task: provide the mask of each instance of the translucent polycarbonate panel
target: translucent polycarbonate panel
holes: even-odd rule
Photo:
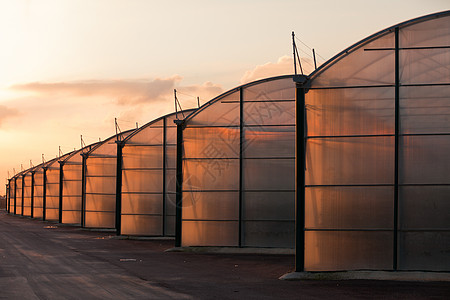
[[[62,214],[62,223],[65,224],[80,224],[81,222],[81,211],[63,211]]]
[[[450,133],[450,86],[413,86],[409,87],[401,87],[400,90],[400,120],[401,124],[400,129],[403,134],[443,133]]]
[[[203,160],[185,160],[183,163],[183,190],[187,191],[190,190],[237,190],[239,187],[239,159],[205,159]]]
[[[94,228],[114,228],[115,226],[115,213],[113,212],[94,212],[86,211],[85,216],[85,227]]]
[[[176,212],[176,194],[174,193],[170,193],[172,194],[166,194],[166,215],[168,215],[175,216]]]
[[[384,51],[369,51],[373,49],[388,48],[392,49],[395,45],[393,32],[386,34],[360,46],[355,50],[343,56],[332,64],[312,80],[313,87],[368,86],[394,84],[395,80],[395,64],[394,51],[390,50]]]
[[[16,182],[15,203],[15,213],[21,215],[22,213],[22,205],[23,201],[22,200],[23,196],[22,181],[22,177],[18,177],[16,178]]]
[[[446,49],[437,49],[407,50],[401,51],[401,62],[400,60],[401,75],[400,79],[403,84],[425,84],[450,83],[450,73],[449,69],[450,65],[450,52],[448,48]]]
[[[166,170],[165,177],[166,175],[166,193],[176,193],[176,169],[169,169],[171,170]]]
[[[109,158],[91,157],[86,160],[86,176],[116,176],[116,168],[117,158],[115,157]]]
[[[53,196],[47,195],[46,198],[46,209],[59,209],[59,196]]]
[[[244,101],[255,101],[278,100],[295,100],[295,84],[292,77],[278,79],[262,82],[252,85],[245,87],[243,91]]]
[[[450,203],[449,199],[450,191],[450,186],[402,186],[400,189],[399,211],[400,217],[400,229],[429,229],[450,230]]]
[[[65,164],[63,168],[63,180],[66,181],[81,181],[82,179],[82,165],[66,164]]]
[[[59,197],[59,183],[51,183],[47,182],[46,185],[46,197]]]
[[[407,184],[449,184],[450,180],[450,161],[449,157],[450,149],[450,135],[442,135],[440,136],[405,136],[400,138],[400,152],[399,156],[400,172],[399,177],[400,183]]]
[[[401,48],[410,47],[429,47],[450,46],[450,16],[445,16],[443,17],[429,19],[424,22],[417,23],[404,27],[402,27],[399,33],[400,39],[399,43]]]
[[[243,151],[243,157],[248,158],[253,158],[286,157],[295,157],[295,126],[259,126],[257,127],[246,127],[243,134],[244,138]]]
[[[239,103],[240,99],[239,91],[230,94],[213,103],[195,114],[187,123],[187,127],[200,125],[215,126],[238,126],[240,121],[239,113],[240,109]]]
[[[86,177],[86,193],[112,194],[116,194],[116,177]]]
[[[295,158],[290,159],[243,159],[243,177],[244,190],[294,190],[295,186]]]
[[[430,231],[426,232],[415,231],[411,232],[401,232],[399,236],[400,245],[399,248],[399,270],[413,270],[436,271],[450,271],[450,261],[449,257],[450,233],[449,231]]]
[[[170,168],[175,169],[176,167],[176,145],[166,145],[166,168]]]
[[[152,193],[162,192],[163,186],[163,170],[124,170],[122,173],[122,192],[125,193],[129,192]]]
[[[395,112],[394,107],[395,101],[395,87],[373,88],[352,88],[311,90],[306,94],[307,130],[308,136],[371,135],[394,134],[395,124]]]
[[[34,188],[33,203],[33,217],[36,218],[42,218],[43,216],[43,174],[42,170],[38,171],[34,174],[34,183],[33,190]]]
[[[175,127],[167,127],[166,130],[166,142],[167,144],[176,145],[177,137],[177,128]],[[170,125],[168,124],[167,124],[168,126]]]
[[[305,271],[325,271],[377,269],[376,270],[392,270],[393,236],[393,232],[363,231],[305,231]]]
[[[161,216],[137,215],[122,215],[121,228],[121,234],[126,235],[154,236],[161,235],[163,234],[163,227],[162,229],[163,224]]]
[[[166,215],[165,222],[165,236],[175,236],[175,216],[170,216]]]
[[[197,128],[191,128],[189,127],[184,130],[183,134],[184,158],[235,158],[239,157],[239,153],[240,131],[239,127],[219,127]]]
[[[393,229],[394,191],[394,187],[307,187],[305,191],[305,228],[312,229]]]
[[[183,192],[183,202],[182,215],[184,220],[239,220],[239,192]]]
[[[53,183],[57,183],[59,184],[60,177],[59,172],[59,168],[57,169],[48,169],[46,173],[46,183],[53,184]]]
[[[32,174],[30,173],[25,175],[23,179],[24,181],[24,187],[23,192],[24,196],[23,205],[23,215],[26,216],[31,216],[32,187]]]
[[[59,219],[59,209],[55,208],[47,208],[46,211],[46,215],[45,220],[50,221],[58,221]]]
[[[86,194],[86,211],[103,211],[114,212],[116,207],[116,196],[114,195],[104,195],[90,194]]]
[[[272,192],[267,191],[261,192],[244,192],[243,211],[243,219],[252,221],[257,220],[272,220],[295,221],[295,193],[293,192],[272,191]],[[238,201],[238,196],[237,192],[233,200]]]
[[[63,180],[63,197],[70,196],[77,196],[81,195],[82,185],[82,181],[76,180],[77,181],[71,180]]]
[[[122,169],[133,168],[163,168],[163,145],[160,146],[125,146],[122,150]]]
[[[74,210],[81,211],[82,205],[79,196],[64,196],[63,199],[62,207],[63,211],[72,211]]]
[[[350,138],[338,138],[322,139],[316,138],[307,140],[305,180],[307,185],[341,185],[364,184],[392,184],[394,181],[394,137],[354,137]]]
[[[244,125],[295,125],[295,101],[287,101],[283,102],[277,101],[270,102],[244,102]],[[291,89],[295,91],[294,87]]]
[[[163,120],[154,123],[149,126],[142,128],[127,140],[126,144],[132,145],[135,144],[140,145],[144,144],[146,145],[163,144]]]
[[[122,193],[122,215],[129,214],[162,214],[163,210],[163,203],[162,194],[132,194]]]
[[[182,246],[238,246],[238,242],[239,234],[238,235],[239,226],[237,221],[183,221],[182,240]]]
[[[295,236],[295,222],[293,221],[282,222],[278,221],[243,221],[243,246],[252,247],[261,247],[284,248],[294,248]]]

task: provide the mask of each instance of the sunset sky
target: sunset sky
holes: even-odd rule
[[[286,1],[278,0],[179,1],[125,0],[0,0],[0,139],[0,175],[6,183],[7,175],[30,167],[30,159],[34,165],[40,164],[42,153],[48,161],[58,155],[58,146],[65,153],[80,147],[80,134],[87,144],[107,138],[115,133],[114,118],[118,118],[119,125],[124,130],[134,127],[136,122],[142,125],[162,115],[173,111],[173,89],[177,88],[183,108],[196,106],[195,97],[199,96],[202,103],[235,86],[264,77],[293,73],[291,35],[294,30],[299,39],[317,51],[320,63],[367,36],[394,24],[431,13],[450,9],[449,0],[381,0],[377,1],[347,0]],[[307,71],[313,70],[308,57],[310,50],[298,41]],[[4,188],[0,188],[0,195],[4,193]]]

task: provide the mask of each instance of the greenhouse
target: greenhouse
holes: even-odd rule
[[[117,162],[117,142],[122,141],[135,130],[130,130],[115,135],[96,145],[89,151],[83,154],[83,162],[85,169],[83,175],[83,208],[84,213],[82,226],[89,228],[116,229],[116,192]]]
[[[304,130],[298,130],[298,145],[304,139],[306,148],[299,147],[297,183],[298,187],[296,271],[323,271],[367,269],[376,270],[409,270],[450,271],[450,204],[449,200],[450,184],[450,47],[450,11],[412,20],[392,27],[373,35],[343,51],[311,74],[307,83],[298,85],[298,126],[306,125]],[[306,119],[303,124],[302,107],[304,107]],[[305,160],[300,155],[306,150]]]
[[[44,218],[44,175],[46,163],[42,163],[34,168],[33,173],[34,173],[33,178],[34,176],[33,183],[33,203],[32,208],[33,212],[32,217],[42,219]]]
[[[82,177],[83,171],[83,155],[91,150],[97,143],[83,147],[83,148],[68,155],[63,159],[60,160],[61,184],[61,208],[60,206],[61,214],[60,223],[67,224],[81,225],[83,223],[82,219],[83,215]]]
[[[24,171],[22,176],[23,180],[23,189],[22,214],[23,216],[32,217],[33,209],[33,184],[33,169],[35,168],[31,168],[25,171]]]
[[[183,119],[194,110],[185,111],[166,115],[148,123],[135,131],[118,144],[119,167],[120,171],[117,178],[119,210],[120,218],[117,229],[118,234],[148,236],[175,236],[176,158],[177,127],[173,120]]]
[[[188,117],[180,126],[182,137],[182,167],[182,187],[180,203],[183,209],[178,214],[181,219],[181,235],[177,239],[177,246],[230,246],[253,247],[294,247],[295,162],[295,84],[292,76],[281,76],[251,83],[235,88],[210,101]]]

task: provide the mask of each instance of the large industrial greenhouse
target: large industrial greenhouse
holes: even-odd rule
[[[7,181],[7,211],[12,214],[92,228],[109,228],[121,235],[173,237],[177,247],[207,246],[296,249],[295,271],[381,270],[396,271],[450,271],[450,73],[450,10],[408,21],[381,31],[344,50],[308,75],[288,75],[264,79],[237,87],[213,99],[197,109],[163,116],[135,130],[120,133],[100,143],[93,144],[17,174]]]

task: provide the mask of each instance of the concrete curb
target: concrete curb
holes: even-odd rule
[[[176,247],[165,250],[165,252],[184,252],[203,253],[226,254],[252,254],[273,255],[295,255],[295,249],[273,248],[253,248],[223,247],[213,247],[205,246],[203,247]]]
[[[439,282],[450,282],[450,273],[446,272],[435,272],[413,271],[391,271],[393,272],[386,271],[343,271],[341,272],[294,272],[283,275],[278,279],[283,280],[375,280],[398,281],[415,281],[428,282],[432,281]]]

